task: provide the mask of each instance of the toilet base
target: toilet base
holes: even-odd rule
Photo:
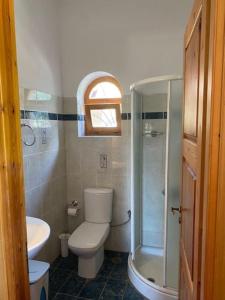
[[[104,247],[102,246],[93,256],[89,257],[79,256],[78,259],[78,275],[81,277],[90,279],[95,278],[98,272],[101,267],[104,260]]]

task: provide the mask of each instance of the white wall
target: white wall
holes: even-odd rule
[[[130,84],[138,80],[153,76],[169,74],[182,74],[182,63],[183,39],[184,30],[193,0],[121,0],[84,0],[80,1],[76,0],[64,0],[60,2],[60,19],[63,85],[63,90],[64,96],[69,97],[74,95],[81,79],[88,73],[99,70],[106,71],[115,75],[120,81],[126,92],[128,94]]]
[[[57,2],[53,0],[15,0],[16,33],[19,76],[20,86],[26,88],[33,88],[54,94],[54,95],[61,96],[61,78],[60,59],[58,18],[57,15],[58,11]]]
[[[21,110],[43,111],[51,113],[63,113],[63,100],[61,96],[61,80],[60,55],[57,17],[58,9],[55,0],[15,0],[16,33],[20,91],[20,106]],[[67,217],[65,213],[66,203],[66,171],[65,150],[64,125],[62,121],[53,120],[49,120],[46,113],[44,121],[42,115],[38,113],[20,121],[23,123],[29,124],[34,130],[36,141],[32,147],[23,146],[24,174],[25,183],[26,211],[27,215],[44,219],[51,226],[51,234],[49,239],[45,246],[39,254],[37,258],[52,262],[60,253],[60,244],[58,236],[61,232],[67,231]],[[29,93],[33,90],[39,90],[52,94],[51,100],[45,101],[38,99],[30,100]],[[30,131],[23,128],[22,133],[23,139],[30,141]],[[42,142],[42,133],[44,129],[46,132],[46,143]]]
[[[78,217],[68,217],[69,232],[73,232],[76,227],[83,221],[84,213],[84,201],[83,192],[85,188],[92,187],[109,187],[114,189],[112,224],[120,224],[128,219],[127,211],[131,208],[130,197],[130,140],[131,136],[130,127],[130,120],[123,120],[121,125],[122,129],[122,136],[108,137],[78,137],[78,122],[72,121],[66,121],[64,126],[65,130],[66,152],[67,189],[67,200],[69,204],[74,200],[78,200],[81,208]],[[130,223],[122,226],[111,228],[109,237],[105,245],[105,249],[119,251],[130,251]],[[64,112],[69,113],[74,112],[76,105],[76,98],[70,99],[64,98]],[[130,97],[124,97],[122,101],[122,107],[123,111],[130,111]],[[100,167],[100,154],[107,154],[107,169],[101,169]]]
[[[33,146],[27,146],[23,144],[23,154],[25,187],[26,215],[40,218],[44,220],[50,225],[51,231],[50,237],[45,246],[39,254],[37,258],[51,262],[57,258],[60,252],[60,243],[58,237],[60,233],[67,231],[66,199],[66,168],[65,145],[64,125],[62,121],[54,120],[50,120],[45,114],[45,117],[37,111],[42,111],[54,113],[63,113],[63,102],[61,97],[54,97],[49,101],[29,101],[28,97],[30,90],[20,88],[20,101],[21,109],[36,111],[36,114],[32,113],[30,117],[27,116],[26,119],[21,119],[21,123],[25,123],[29,125],[33,128],[36,140]],[[33,137],[27,128],[22,128],[22,134],[23,140],[29,143],[33,142]],[[45,142],[43,141],[43,130],[46,134]]]

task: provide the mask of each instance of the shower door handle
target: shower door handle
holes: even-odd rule
[[[171,210],[173,214],[174,215],[176,211],[180,213],[181,213],[181,207],[171,207]]]
[[[178,207],[171,207],[172,214],[175,215],[175,212],[178,212],[179,214],[179,224],[181,224],[181,218],[182,208],[180,207],[176,208]]]

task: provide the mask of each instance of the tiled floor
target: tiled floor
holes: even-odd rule
[[[50,283],[49,300],[90,300],[141,300],[145,299],[134,289],[129,281],[127,273],[127,263],[128,255],[129,254],[109,251],[105,251],[105,260],[99,273],[94,280],[86,280],[78,276],[77,269],[78,262],[77,257],[71,254],[66,258],[59,257],[51,266],[50,271]]]

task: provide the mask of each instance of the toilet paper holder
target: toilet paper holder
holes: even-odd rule
[[[80,210],[79,201],[75,200],[73,201],[69,204],[68,203],[67,209],[70,208],[76,208],[78,212]]]
[[[69,204],[69,207],[72,207],[79,208],[79,202],[77,200],[74,200],[74,202],[73,200],[71,204]]]
[[[79,203],[77,200],[74,200],[70,205],[69,203],[66,210],[68,215],[73,216],[77,216],[80,210]]]

